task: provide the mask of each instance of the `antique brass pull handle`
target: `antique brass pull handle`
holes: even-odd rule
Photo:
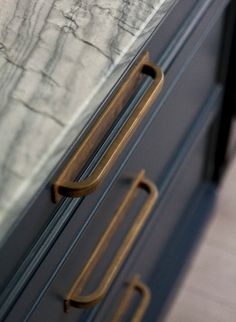
[[[96,304],[105,296],[111,284],[118,272],[121,266],[125,260],[130,250],[142,228],[149,216],[156,200],[158,196],[158,192],[155,185],[149,180],[145,178],[143,169],[133,182],[129,191],[113,217],[105,232],[99,241],[79,276],[75,282],[69,293],[64,301],[64,308],[67,313],[70,306],[77,307],[77,308],[94,306]],[[104,254],[120,224],[124,219],[128,209],[131,205],[133,200],[136,195],[138,188],[145,190],[149,194],[148,198],[140,210],[131,228],[123,240],[120,247],[116,253],[98,286],[95,291],[88,295],[81,295],[83,289],[91,274],[95,269],[102,255]]]
[[[137,63],[123,82],[94,125],[91,130],[86,136],[77,151],[70,160],[62,172],[52,186],[52,196],[54,202],[59,202],[62,196],[73,197],[78,197],[87,195],[96,190],[98,186],[102,183],[106,175],[145,115],[160,92],[162,88],[164,80],[164,76],[160,68],[151,62],[150,63],[148,53],[145,53],[138,63]],[[136,85],[144,75],[152,77],[152,83],[143,96],[135,109],[115,138],[110,148],[106,151],[98,164],[89,177],[79,182],[73,181],[79,171],[95,150],[98,144],[107,132],[107,126],[113,124],[119,114],[130,97],[130,94],[134,89]]]
[[[116,309],[116,313],[112,319],[111,322],[118,322],[122,321],[122,319],[129,306],[135,291],[137,291],[141,294],[142,298],[139,306],[130,322],[140,322],[142,319],[149,304],[151,297],[151,293],[149,288],[140,280],[139,276],[135,275],[128,284],[128,287],[123,297],[117,310]]]

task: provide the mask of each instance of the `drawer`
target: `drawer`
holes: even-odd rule
[[[150,194],[145,191],[140,190],[135,198],[131,197],[132,201],[131,206],[126,198],[135,192],[133,184],[138,185],[133,182],[140,179],[135,175],[135,181],[130,180],[129,176],[124,175],[120,182],[120,190],[123,189],[121,197],[118,188],[110,193],[98,211],[95,217],[74,246],[74,248],[43,297],[39,303],[35,303],[35,308],[28,317],[30,321],[40,321],[43,315],[45,320],[52,321],[75,321],[79,320],[83,321],[85,312],[90,311],[90,306],[94,307],[97,301],[100,301],[99,289],[105,287],[108,282],[110,288],[110,282],[118,275],[123,264],[127,259],[139,235],[142,234],[143,228],[151,215],[151,211],[152,205],[155,200],[155,188]],[[64,312],[64,299],[73,298],[75,303],[78,296],[80,308],[73,307],[72,300],[67,301],[72,304],[66,306],[67,313]],[[89,299],[89,305],[86,301],[86,295],[90,298],[92,293],[97,294],[93,299]],[[84,284],[83,291],[76,290],[82,283]],[[9,321],[14,320],[14,315],[9,315]],[[150,185],[143,189],[150,191]],[[140,187],[145,184],[142,178]],[[38,282],[39,275],[34,282]],[[116,208],[114,205],[113,199],[115,199]],[[75,286],[76,291],[72,292]],[[83,309],[83,306],[89,306]],[[100,244],[104,237],[104,241]],[[46,261],[43,265],[47,265]]]
[[[181,146],[181,142],[188,132],[195,120],[202,107],[207,103],[209,95],[218,85],[218,71],[223,22],[223,18],[217,19],[214,16],[212,26],[208,31],[204,33],[204,37],[200,36],[202,25],[197,28],[192,36],[176,59],[174,64],[169,69],[165,79],[165,87],[157,102],[155,103],[144,130],[143,133],[130,149],[135,151],[130,156],[128,164],[128,171],[137,171],[140,167],[147,169],[147,173],[159,186],[166,176],[166,171]],[[134,150],[135,144],[138,144],[138,148]]]
[[[188,228],[193,230],[190,225],[191,219],[196,226],[196,219],[193,218],[200,199],[199,194],[206,184],[205,176],[206,164],[206,155],[209,144],[210,132],[212,122],[215,122],[216,116],[211,110],[220,106],[216,95],[212,100],[208,107],[208,113],[206,110],[198,120],[187,142],[179,156],[178,164],[173,166],[179,169],[173,177],[171,181],[164,184],[165,187],[153,214],[130,257],[103,303],[88,314],[83,316],[90,321],[110,321],[125,308],[125,313],[122,320],[118,319],[114,321],[131,321],[132,316],[138,312],[140,303],[145,302],[146,293],[137,287],[132,287],[132,283],[134,277],[138,276],[142,283],[148,287],[152,296],[145,316],[141,321],[152,321],[154,315],[157,320],[157,318],[165,303],[163,299],[163,293],[166,298],[172,288],[169,282],[173,277],[175,270],[177,275],[179,262],[175,259],[182,256],[181,249],[178,249],[178,253],[169,252],[167,245],[174,241],[180,226],[188,222]],[[125,305],[123,302],[127,292],[131,292],[129,288],[132,288],[133,297],[129,304]],[[191,242],[189,236],[185,239],[186,243]],[[184,246],[184,236],[182,236],[181,245]],[[161,290],[157,289],[161,286]]]

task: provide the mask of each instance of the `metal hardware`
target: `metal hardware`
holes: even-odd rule
[[[142,319],[146,311],[148,306],[151,299],[151,294],[150,290],[140,279],[138,275],[135,275],[128,284],[128,287],[123,298],[122,299],[114,317],[112,318],[111,322],[121,322],[123,317],[129,306],[132,300],[134,293],[134,291],[138,291],[141,295],[142,297],[141,302],[134,315],[131,321],[129,322],[140,322]]]
[[[71,305],[78,308],[83,307],[91,307],[98,303],[106,294],[110,286],[127,256],[137,237],[149,216],[156,200],[158,196],[158,192],[156,186],[149,180],[145,178],[143,169],[133,182],[130,189],[119,208],[117,210],[107,229],[99,241],[97,245],[76,281],[75,282],[69,293],[64,301],[64,308],[66,313]],[[142,207],[137,216],[131,228],[123,240],[121,245],[110,264],[97,289],[88,295],[81,295],[83,289],[91,274],[96,268],[97,264],[109,245],[114,235],[122,221],[124,221],[125,215],[137,193],[137,188],[140,188],[146,191],[150,195]]]
[[[161,90],[164,82],[164,75],[159,67],[149,61],[149,55],[146,51],[138,63],[134,66],[113,97],[96,121],[90,132],[86,136],[78,149],[52,186],[52,196],[54,202],[59,202],[62,196],[73,197],[78,197],[88,195],[98,188],[111,168],[117,158],[149,109]],[[89,158],[95,150],[101,140],[114,122],[133,92],[137,84],[142,80],[144,75],[150,76],[153,80],[152,83],[143,96],[135,109],[115,138],[111,146],[104,154],[99,163],[90,176],[82,181],[78,182],[73,181],[76,176]]]

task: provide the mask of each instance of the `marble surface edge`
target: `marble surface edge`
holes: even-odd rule
[[[47,0],[3,0],[1,4],[0,25],[0,142],[1,149],[0,160],[1,173],[0,200],[0,245],[20,216],[23,210],[41,186],[57,163],[96,111],[104,98],[109,92],[145,42],[176,0],[153,0],[149,1],[133,0],[116,0],[112,1],[104,0]]]

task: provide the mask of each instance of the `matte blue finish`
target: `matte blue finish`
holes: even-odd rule
[[[108,322],[110,316],[106,317],[108,312],[114,313],[118,304],[120,297],[125,289],[127,281],[134,275],[138,274],[147,285],[153,290],[158,289],[158,285],[159,267],[162,260],[168,261],[169,254],[166,250],[167,246],[174,237],[178,228],[180,222],[187,217],[190,222],[190,230],[191,228],[191,221],[186,212],[191,213],[196,208],[191,206],[193,205],[193,199],[199,200],[199,194],[201,194],[201,189],[205,189],[206,182],[204,179],[205,157],[209,135],[209,126],[215,118],[220,106],[221,98],[220,91],[215,90],[209,98],[208,102],[203,108],[196,121],[184,142],[174,162],[168,171],[165,178],[158,203],[146,228],[139,240],[124,268],[107,297],[99,311],[95,308],[91,314],[96,316],[96,321],[104,321]],[[149,311],[153,310],[152,306],[156,307],[162,295],[161,291],[156,293],[153,297],[153,304],[150,305]],[[175,277],[174,265],[171,270],[172,276],[168,275],[166,279]],[[166,288],[163,286],[165,292],[169,294],[171,287],[167,283]],[[163,269],[163,273],[169,269],[168,264]],[[162,307],[158,307],[158,313]],[[164,301],[160,303],[163,305]]]
[[[182,244],[192,240],[186,232],[193,222],[194,208],[188,213],[188,206],[196,192],[202,197],[211,185],[210,183],[218,132],[216,119],[219,115],[225,83],[218,73],[221,60],[222,31],[224,27],[224,10],[229,1],[212,0],[202,1],[193,1],[180,0],[154,33],[144,49],[150,51],[152,58],[160,63],[166,73],[166,80],[163,92],[131,141],[120,156],[101,189],[88,197],[75,200],[65,199],[57,206],[51,202],[50,184],[56,172],[60,170],[82,138],[80,137],[44,186],[41,192],[27,210],[24,218],[10,238],[1,254],[8,259],[0,268],[1,284],[3,290],[0,296],[0,320],[13,321],[79,321],[103,321],[116,307],[125,282],[135,273],[140,273],[144,281],[155,290],[160,283],[160,291],[153,292],[154,296],[145,320],[151,322],[151,315],[160,316],[183,264],[191,249],[183,250],[179,247],[173,248],[171,242],[177,240]],[[63,312],[63,300],[109,222],[114,212],[129,189],[130,182],[126,177],[138,173],[142,167],[146,169],[147,176],[157,184],[160,191],[160,199],[153,212],[150,219],[104,301],[93,309],[82,310],[72,309],[68,315]],[[142,194],[134,205],[124,226],[122,226],[101,265],[97,267],[97,273],[92,277],[88,290],[93,289],[103,274],[122,238],[130,227],[136,213],[144,199]],[[129,105],[82,174],[82,178],[89,174],[105,149],[111,144],[112,140],[134,107],[136,99],[146,90],[145,83],[136,94],[136,98]],[[162,277],[168,267],[169,255],[176,251],[176,256],[167,275]],[[24,231],[32,222],[35,228],[26,237]],[[184,217],[188,223],[184,230],[179,229]],[[197,209],[204,199],[199,197],[194,201]],[[212,126],[211,137],[214,142],[209,150],[209,133]],[[199,222],[199,231],[207,216],[207,212]],[[155,303],[159,300],[160,305],[155,308]],[[136,305],[130,309],[131,316]],[[16,256],[7,257],[10,252]]]

